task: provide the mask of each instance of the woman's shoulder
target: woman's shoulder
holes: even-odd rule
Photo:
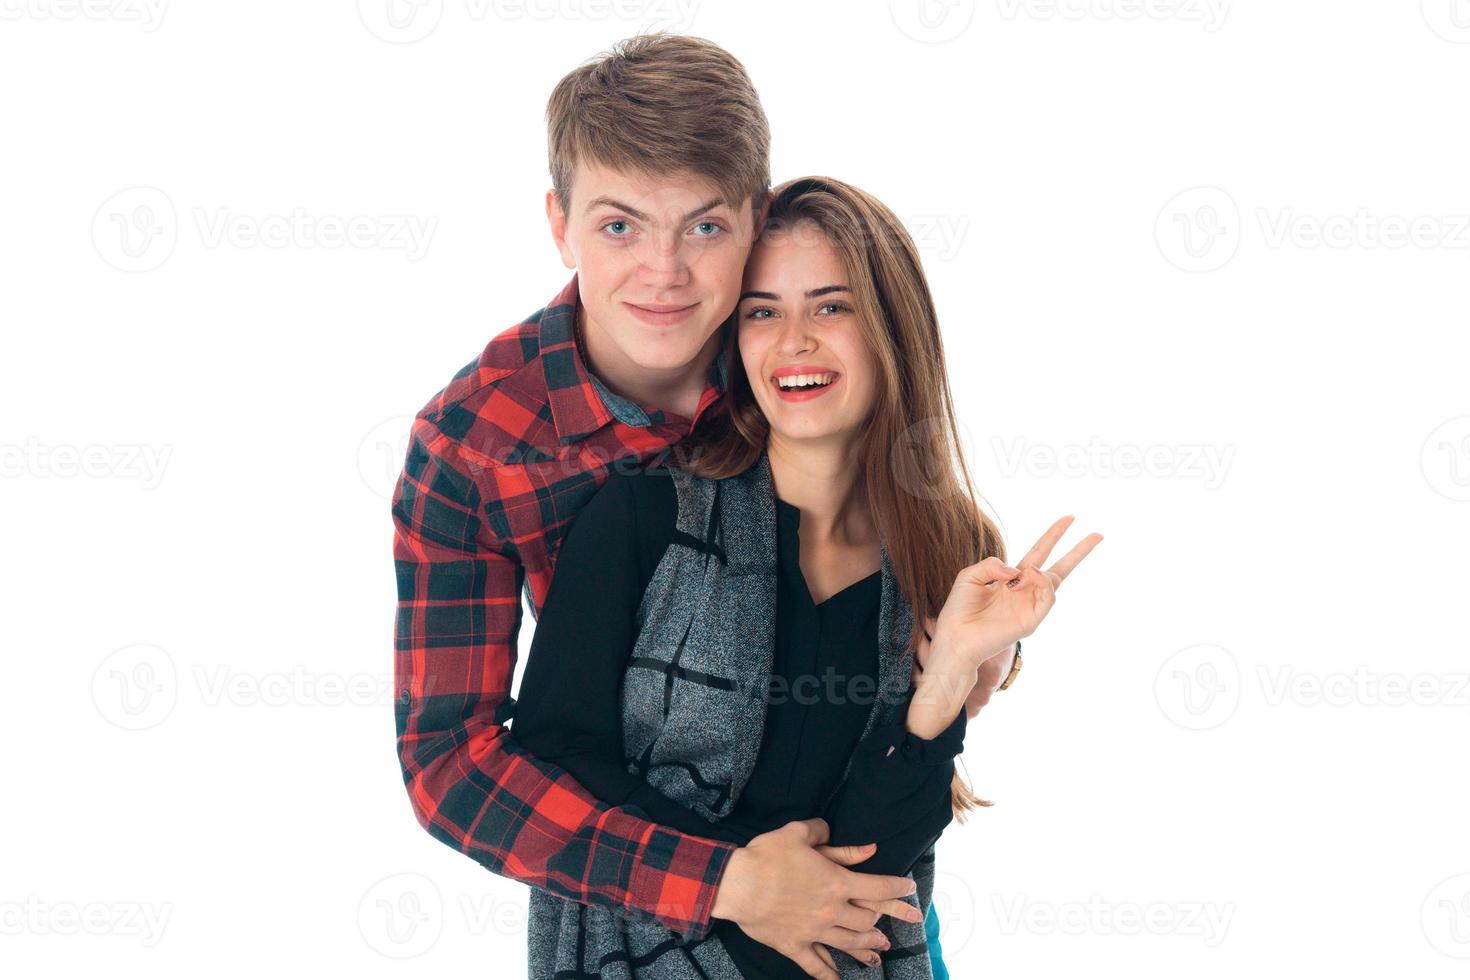
[[[612,462],[602,483],[582,507],[574,520],[574,524],[597,527],[599,535],[615,535],[625,541],[635,537],[653,548],[666,540],[677,519],[677,498],[671,475],[667,470],[643,470],[635,459]]]
[[[665,468],[644,469],[631,460],[613,464],[604,483],[585,507],[585,520],[593,522],[614,533],[624,542],[631,542],[636,551],[640,583],[645,586],[671,541],[677,521],[677,497],[671,473]]]
[[[677,515],[677,504],[668,474],[641,473],[633,463],[612,463],[600,484],[569,519],[555,552],[556,577],[583,583],[585,588],[612,589],[614,576],[626,573],[642,590],[670,542]],[[574,572],[564,572],[569,567],[580,569]]]
[[[614,461],[610,467],[604,482],[593,499],[606,498],[612,505],[625,510],[629,509],[654,515],[660,511],[665,503],[673,504],[677,501],[671,471],[665,467],[645,468],[635,460]]]

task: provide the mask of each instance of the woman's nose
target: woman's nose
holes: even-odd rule
[[[809,324],[805,320],[798,317],[785,320],[781,325],[777,341],[778,350],[786,356],[810,351],[815,345],[814,336]]]

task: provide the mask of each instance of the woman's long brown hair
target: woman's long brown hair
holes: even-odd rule
[[[961,568],[993,555],[1005,560],[1005,548],[996,525],[980,510],[962,451],[934,304],[913,241],[895,214],[869,194],[829,177],[808,177],[789,181],[773,189],[773,200],[762,235],[797,234],[817,228],[840,254],[876,376],[876,401],[857,442],[859,477],[875,525],[889,554],[896,580],[914,612],[910,654],[924,635],[924,616],[937,616]],[[720,410],[685,441],[682,465],[703,478],[720,479],[747,471],[766,446],[770,426],[755,400],[739,354],[737,328],[728,330],[726,353],[730,384]],[[951,787],[955,816],[963,823],[965,810],[992,805],[974,794],[956,771]]]

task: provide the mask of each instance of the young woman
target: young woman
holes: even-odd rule
[[[982,667],[1032,631],[1052,606],[1055,588],[1102,537],[1091,534],[1045,572],[1040,568],[1071,519],[1059,520],[1015,568],[1006,565],[999,532],[976,505],[962,457],[956,475],[956,428],[937,320],[913,243],[893,214],[870,196],[836,180],[809,177],[777,187],[766,226],[750,260],[726,355],[732,376],[723,413],[659,466],[611,475],[569,528],[528,657],[513,724],[515,738],[539,757],[562,766],[598,797],[690,833],[744,844],[793,820],[821,817],[830,825],[830,846],[876,843],[876,851],[852,870],[913,877],[919,914],[911,920],[868,913],[890,942],[882,957],[851,942],[837,960],[822,943],[800,949],[774,935],[754,937],[722,918],[703,941],[682,943],[665,929],[532,890],[529,942],[533,977],[681,978],[932,977],[922,921],[932,899],[935,842],[952,817],[982,802],[959,779],[952,764],[963,745],[966,700]]]

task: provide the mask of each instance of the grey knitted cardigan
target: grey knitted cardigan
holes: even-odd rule
[[[715,822],[729,815],[754,766],[762,740],[767,685],[773,665],[777,574],[775,493],[765,452],[746,472],[721,480],[707,480],[670,466],[678,501],[677,532],[650,580],[637,613],[639,633],[624,675],[622,702],[624,752],[629,768],[666,796]],[[530,892],[528,939],[530,980],[743,980],[715,931],[693,941],[651,920],[564,899],[534,886]],[[863,734],[891,718],[911,685],[911,609],[897,586],[886,547],[882,549],[878,691]],[[843,953],[833,953],[842,979],[932,980],[924,926],[883,915],[876,924],[892,943],[878,967],[865,966]],[[918,890],[905,900],[927,914],[934,886],[934,849],[931,845],[909,873]]]

